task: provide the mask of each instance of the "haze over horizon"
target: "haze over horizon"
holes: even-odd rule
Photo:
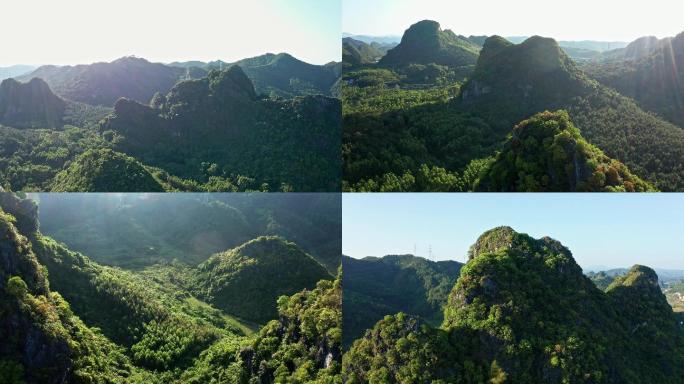
[[[341,60],[340,40],[341,28],[341,0],[316,1],[298,0],[265,0],[257,2],[213,2],[209,0],[198,0],[190,4],[177,0],[155,0],[140,2],[132,0],[122,0],[106,8],[100,3],[83,0],[66,0],[58,2],[39,0],[20,1],[10,0],[1,6],[6,17],[0,25],[0,34],[5,37],[3,50],[5,54],[0,57],[0,67],[22,64],[27,65],[75,65],[114,60],[126,56],[142,57],[150,61],[164,63],[195,60],[208,61],[220,60],[231,62],[268,53],[288,53],[308,63],[321,64]],[[26,28],[27,19],[41,28]]]
[[[640,264],[655,268],[684,270],[684,264],[678,242],[681,219],[684,215],[683,196],[663,194],[512,194],[385,194],[343,194],[343,254],[357,258],[395,254],[413,254],[415,244],[419,256],[428,257],[428,248],[431,244],[434,260],[466,261],[468,249],[484,231],[500,226],[509,226],[521,233],[526,233],[535,238],[550,236],[569,248],[579,265],[586,269],[597,266],[612,268],[625,267]]]
[[[636,3],[626,3],[615,0],[600,1],[579,0],[566,7],[551,7],[548,2],[540,0],[521,0],[513,2],[490,0],[475,2],[451,2],[443,0],[424,0],[419,2],[407,0],[376,0],[371,3],[361,0],[344,0],[342,32],[357,35],[384,36],[401,36],[410,25],[425,19],[435,20],[441,24],[442,29],[451,29],[454,33],[464,35],[497,35],[510,37],[539,35],[556,39],[573,41],[590,40],[616,42],[630,42],[640,37],[653,35],[659,38],[674,36],[684,30],[679,17],[684,11],[684,4],[657,0],[649,2],[647,6],[640,6]],[[549,17],[540,17],[543,13]],[[610,28],[605,27],[610,21]]]

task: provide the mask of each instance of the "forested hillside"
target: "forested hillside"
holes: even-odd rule
[[[443,306],[446,302],[450,290],[459,275],[461,264],[454,261],[444,261],[436,262],[412,255],[390,255],[379,258],[369,257],[358,259],[342,256],[344,293],[343,308],[343,345],[348,348],[352,341],[362,336],[364,332],[385,316],[401,312],[421,317],[422,320],[435,326],[439,325],[442,321]]]
[[[269,53],[259,56],[245,59],[232,63],[226,63],[221,61],[203,62],[175,62],[168,65],[175,67],[185,68],[189,71],[209,71],[213,69],[224,69],[234,65],[240,66],[253,83],[258,93],[273,96],[288,97],[319,94],[334,96],[334,86],[340,76],[341,68],[341,63],[333,62],[323,65],[315,65],[304,62],[286,53],[273,54]]]
[[[170,66],[150,63],[143,59],[128,57],[113,62],[69,67],[43,66],[25,77],[27,84],[9,78],[0,85],[0,183],[6,190],[41,191],[103,191],[116,192],[139,191],[334,191],[340,189],[340,101],[336,98],[321,95],[338,95],[340,63],[316,66],[302,62],[287,54],[278,54],[248,59],[221,69]]]
[[[639,192],[655,190],[651,185],[635,176],[619,161],[608,158],[601,150],[590,144],[582,137],[579,130],[570,121],[566,111],[540,113],[516,125],[511,134],[504,144],[502,151],[484,168],[475,186],[475,190],[488,191],[515,191],[519,192],[572,191],[598,192],[603,191]]]
[[[112,114],[102,122],[100,129],[116,149],[142,159],[144,163],[165,168],[172,174],[214,185],[223,190],[239,189],[241,184],[249,184],[248,189],[292,191],[327,191],[337,189],[339,174],[339,125],[340,105],[337,99],[320,96],[310,96],[287,100],[258,99],[251,82],[237,65],[223,71],[211,71],[207,78],[179,82],[168,94],[156,96],[149,107],[123,98],[118,101]]]
[[[348,383],[381,382],[457,382],[483,383],[502,382],[537,382],[552,383],[585,382],[620,383],[680,382],[684,376],[684,330],[659,288],[657,274],[651,268],[636,265],[602,292],[583,274],[568,248],[552,238],[533,239],[508,227],[499,227],[483,233],[470,249],[469,260],[463,267],[444,308],[444,321],[438,329],[413,316],[402,313],[387,316],[355,342],[343,358],[343,376]]]
[[[56,66],[50,65],[42,66],[33,71],[17,78],[21,81],[27,81],[34,78],[39,78],[45,81],[56,94],[68,100],[94,105],[112,107],[117,100],[122,97],[130,98],[145,103],[149,101],[156,92],[167,92],[187,72],[181,69],[169,67],[159,63],[151,63],[144,59],[130,56],[118,59],[111,62],[104,62],[71,66]]]
[[[395,47],[389,50],[379,63],[382,66],[391,66],[400,67],[412,64],[434,64],[452,67],[460,67],[475,64],[479,47],[468,40],[455,35],[453,31],[441,29],[439,23],[429,20],[423,20],[409,27],[405,32],[400,43]]]
[[[583,66],[586,71],[600,82],[637,101],[642,108],[655,113],[680,127],[684,126],[684,69],[684,32],[674,37],[661,39],[653,37],[646,37],[638,39],[631,43],[625,48],[605,53],[601,60],[593,61]]]
[[[121,194],[114,196],[106,194],[82,194],[74,196],[67,194],[32,194],[40,203],[40,220],[43,233],[92,258],[97,262],[118,267],[139,269],[160,263],[178,262],[194,266],[208,259],[212,255],[232,249],[260,236],[276,236],[295,243],[305,252],[327,268],[330,274],[335,274],[340,264],[341,232],[341,196],[332,194],[214,194],[210,195],[198,194]]]
[[[296,250],[297,245],[273,238],[258,239],[237,248],[234,253],[241,256],[240,269],[250,269],[250,284],[261,282],[278,291],[259,290],[264,296],[238,301],[221,311],[194,293],[206,290],[199,285],[203,274],[186,265],[155,265],[143,271],[104,266],[41,233],[38,222],[41,204],[3,192],[0,196],[0,225],[4,230],[4,244],[0,252],[0,294],[3,298],[0,319],[4,330],[12,329],[11,333],[2,336],[7,342],[0,349],[0,377],[13,383],[91,383],[114,382],[139,383],[201,383],[211,377],[229,383],[280,383],[286,378],[324,382],[340,382],[341,302],[340,281],[309,256]],[[283,273],[285,268],[299,269],[298,263],[318,265],[317,275],[287,283],[288,274],[261,276],[255,272],[266,265],[262,261],[267,256],[277,264],[282,255],[284,263],[275,268]],[[241,279],[226,269],[214,269],[211,274],[212,281],[235,285],[231,278]],[[262,248],[260,254],[245,249],[264,241],[282,243],[286,248]],[[263,309],[253,322],[238,316],[254,310],[250,305]],[[294,258],[278,253],[285,250],[302,255]],[[242,296],[248,292],[236,290],[232,294]],[[298,274],[302,277],[309,271],[304,267]],[[280,292],[293,295],[279,297]]]
[[[500,166],[514,170],[521,165],[511,163],[509,135],[515,135],[515,127],[525,125],[525,121],[542,112],[564,110],[583,139],[582,148],[591,145],[591,152],[602,155],[589,162],[592,168],[621,169],[661,191],[675,191],[684,188],[681,164],[684,159],[684,132],[672,114],[684,110],[676,99],[677,82],[674,67],[680,50],[677,38],[663,40],[644,49],[630,47],[603,53],[595,58],[573,59],[552,39],[534,36],[515,44],[499,36],[465,38],[441,29],[436,22],[422,21],[407,29],[401,44],[386,54],[377,64],[357,61],[345,66],[343,94],[343,189],[350,191],[466,191],[476,189],[490,164],[497,158]],[[611,65],[631,67],[649,60],[651,64],[640,64],[644,69],[638,80],[643,88],[620,87],[611,83],[608,76],[623,77]],[[442,57],[457,48],[459,53],[471,52],[474,66],[444,61]],[[544,190],[536,186],[516,186],[517,180],[507,180],[504,185],[497,185],[494,190]],[[535,182],[560,177],[553,167],[535,170]],[[638,50],[639,60],[620,59],[616,65],[604,58],[612,55],[632,58]],[[630,185],[617,188],[610,182],[592,190],[630,190]],[[557,163],[576,168],[566,147],[566,156]],[[571,191],[573,183],[565,183],[547,189]],[[529,155],[541,159],[548,155],[533,150]],[[671,68],[660,68],[665,60]],[[545,146],[539,146],[539,151],[546,151]],[[471,50],[464,41],[476,48]]]

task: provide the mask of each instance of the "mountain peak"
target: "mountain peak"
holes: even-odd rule
[[[502,150],[482,173],[475,189],[486,191],[515,191],[519,192],[544,191],[652,191],[653,187],[636,176],[622,163],[605,155],[602,151],[585,140],[578,129],[573,125],[567,112],[562,110],[554,112],[541,112],[521,122],[514,127]]]
[[[659,288],[659,286],[657,273],[652,269],[646,266],[640,265],[634,265],[626,274],[618,278],[609,288],[609,290],[613,289],[619,286],[628,287]]]
[[[494,253],[502,249],[508,248],[512,247],[518,233],[509,226],[501,226],[489,230],[483,233],[470,248],[468,254],[470,260],[482,253]]]
[[[514,44],[502,37],[497,35],[494,35],[487,38],[486,39],[483,44],[478,61],[478,65],[482,61],[486,61],[497,54],[504,49]]]
[[[293,243],[276,236],[261,236],[228,251],[216,254],[199,266],[200,274],[197,281],[205,288],[212,303],[219,308],[228,309],[234,314],[252,321],[262,322],[277,316],[276,299],[282,295],[290,295],[304,288],[313,288],[319,280],[332,278],[323,266]]]
[[[25,128],[53,128],[61,126],[66,104],[64,100],[54,94],[46,82],[39,78],[32,78],[28,83],[22,83],[13,79],[4,79],[0,85],[0,122],[7,125]]]
[[[65,192],[72,191],[103,192],[163,192],[164,188],[140,162],[127,155],[107,149],[91,149],[78,156],[68,167],[57,174],[53,182],[52,190]]]
[[[469,260],[476,259],[479,255],[498,253],[504,251],[511,252],[528,257],[549,254],[562,255],[567,259],[572,260],[572,256],[570,251],[558,241],[550,237],[546,236],[536,240],[529,235],[517,232],[512,228],[508,226],[500,226],[489,230],[480,235],[474,244],[470,248],[468,254]],[[564,264],[566,261],[559,260],[560,264]]]
[[[245,97],[251,100],[256,99],[256,92],[252,82],[239,65],[233,65],[226,70],[220,71],[212,70],[208,76],[210,90],[216,94]]]
[[[429,20],[424,20],[410,26],[405,32],[399,45],[388,51],[379,63],[386,66],[405,66],[411,64],[434,64],[457,67],[476,64],[479,46],[458,36],[449,30],[441,30],[439,23]]]
[[[435,21],[431,20],[422,20],[410,26],[404,33],[401,40],[401,44],[419,43],[417,44],[423,43],[425,38],[438,38],[441,28],[439,23]]]
[[[151,62],[144,58],[139,57],[132,55],[128,55],[130,56],[124,56],[119,58],[112,61],[111,64],[121,64],[125,65],[136,64],[152,64]]]

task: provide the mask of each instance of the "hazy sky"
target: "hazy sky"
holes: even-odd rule
[[[496,226],[507,225],[519,232],[538,238],[547,235],[560,241],[572,251],[574,257],[581,266],[629,267],[637,263],[656,268],[684,269],[684,252],[682,230],[684,226],[684,194],[422,194],[343,194],[343,254],[354,257],[377,256],[412,253],[416,243],[418,255],[426,257],[431,243],[435,259],[465,261],[468,249],[483,232]]]
[[[0,66],[19,64],[71,64],[113,60],[122,56],[133,55],[146,58],[152,61],[167,62],[179,60],[217,60],[233,61],[266,53],[287,52],[307,62],[318,64],[341,59],[340,37],[341,33],[341,0],[138,0],[95,1],[91,0],[3,0],[0,6],[2,46]]]
[[[411,24],[424,19],[436,20],[446,29],[452,29],[456,34],[471,35],[484,35],[521,36],[540,35],[561,40],[578,40],[631,41],[646,34],[661,37],[673,36],[684,30],[682,19],[684,12],[684,2],[667,0],[631,1],[609,0],[576,0],[563,2],[543,0],[479,0],[473,1],[453,0],[344,0],[342,31],[357,34],[382,35],[401,35]]]

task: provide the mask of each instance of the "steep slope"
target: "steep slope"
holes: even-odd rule
[[[550,112],[546,111],[538,114],[516,125],[501,151],[482,173],[474,189],[486,191],[516,191],[520,192],[565,191],[620,191],[635,192],[652,191],[653,187],[634,175],[621,162],[609,158],[600,150],[586,141],[570,120],[566,111]]]
[[[242,335],[240,328],[225,321],[216,310],[207,309],[203,314],[201,307],[195,310],[181,295],[175,296],[164,292],[156,284],[130,272],[101,266],[88,258],[69,249],[49,238],[37,235],[32,241],[39,259],[49,272],[52,285],[65,297],[75,312],[89,325],[98,327],[104,335],[124,348],[135,364],[149,369],[164,370],[188,366],[199,353],[221,337]]]
[[[684,131],[642,110],[631,100],[589,79],[559,47],[554,40],[535,36],[518,45],[513,45],[495,36],[488,39],[483,48],[475,71],[462,89],[456,106],[464,111],[483,117],[502,139],[514,124],[537,113],[547,110],[567,109],[571,119],[588,141],[604,151],[606,155],[622,162],[637,175],[655,185],[658,189],[671,191],[684,188],[684,170],[679,166],[684,160]]]
[[[251,333],[250,327],[200,301],[183,288],[179,281],[189,282],[196,271],[189,271],[187,275],[175,274],[171,280],[154,273],[140,273],[102,266],[41,234],[38,229],[37,208],[35,202],[4,192],[0,196],[0,230],[3,240],[0,252],[0,335],[4,338],[0,350],[0,381],[14,383],[187,383],[202,383],[214,378],[230,383],[247,382],[276,383],[287,378],[340,382],[341,286],[339,277],[334,283],[328,273],[325,280],[312,283],[312,290],[297,288],[293,297],[278,297],[278,320],[272,320],[253,337],[245,337],[245,331]],[[50,290],[60,290],[65,298]]]
[[[277,237],[259,237],[227,252],[216,254],[199,266],[195,284],[198,294],[205,296],[206,300],[218,308],[242,318],[260,323],[273,318],[278,314],[274,305],[280,295],[290,295],[305,287],[313,287],[319,280],[331,277],[324,267],[294,244]]]
[[[343,371],[350,383],[357,383],[377,380],[413,382],[529,382],[562,383],[573,382],[640,383],[654,382],[677,383],[684,377],[684,332],[659,290],[655,273],[650,268],[635,266],[625,278],[616,282],[604,293],[583,275],[568,249],[557,241],[546,237],[537,240],[506,227],[498,227],[484,233],[469,250],[469,259],[449,297],[441,330],[432,330],[403,315],[386,318],[353,345],[343,363]],[[380,350],[388,358],[372,359],[373,353]],[[428,365],[436,369],[424,369]]]
[[[667,43],[670,38],[660,40],[654,36],[643,36],[631,42],[624,47],[619,48],[603,52],[601,59],[604,61],[613,61],[636,60],[647,57]]]
[[[49,86],[41,79],[34,78],[27,83],[21,83],[12,79],[5,79],[0,85],[0,124],[23,128],[57,128],[62,126],[66,103],[52,92]]]
[[[315,65],[304,62],[286,53],[268,54],[262,56],[240,60],[233,64],[240,66],[252,81],[256,90],[260,93],[285,97],[290,97],[321,94],[331,96],[331,89],[340,76],[340,65]]]
[[[371,64],[375,63],[386,54],[386,50],[378,49],[378,45],[373,45],[354,39],[350,37],[342,38],[342,60],[344,68],[347,69],[358,67],[365,64]]]
[[[654,37],[647,37],[641,38],[631,43],[623,50],[611,51],[611,55],[602,62],[596,62],[585,66],[588,73],[603,84],[615,89],[624,95],[633,98],[645,109],[656,113],[680,127],[684,127],[684,32],[672,38],[658,39]]]
[[[0,234],[2,241],[0,253],[0,336],[3,341],[0,347],[0,378],[7,383],[72,383],[118,382],[134,375],[134,369],[121,349],[102,336],[98,331],[88,328],[71,310],[68,303],[57,293],[50,290],[45,268],[39,264],[28,238],[38,226],[35,220],[35,207],[26,201],[22,201],[4,192],[0,202]]]
[[[446,303],[449,291],[456,281],[461,267],[460,263],[453,261],[444,261],[436,262],[412,255],[389,255],[380,258],[370,257],[359,259],[343,256],[343,281],[345,292],[343,303],[344,345],[349,346],[353,340],[363,335],[364,331],[387,315],[403,312],[419,317],[435,326],[442,322],[443,308]]]
[[[340,341],[342,332],[341,313],[342,287],[339,276],[335,281],[327,280],[320,280],[314,289],[301,291],[289,297],[282,296],[278,301],[278,320],[272,320],[253,338],[241,344],[230,340],[218,342],[204,352],[192,367],[183,373],[180,383],[204,383],[215,382],[238,383],[256,382],[265,384],[291,382],[322,383],[341,383],[341,350]]]
[[[441,30],[439,23],[429,20],[423,20],[411,26],[405,31],[400,43],[394,48],[389,50],[385,56],[379,61],[379,65],[391,67],[403,67],[412,64],[435,64],[453,67],[460,67],[476,64],[479,47],[473,43],[456,35],[451,30]]]
[[[116,103],[114,113],[103,122],[100,128],[111,140],[116,149],[136,157],[146,164],[161,167],[172,174],[210,184],[219,190],[286,190],[327,191],[339,189],[340,100],[319,96],[309,96],[287,100],[258,99],[252,83],[238,65],[223,71],[211,71],[207,78],[180,82],[166,95],[157,95],[149,107],[123,98]]]
[[[65,169],[56,175],[52,184],[52,191],[60,192],[163,192],[165,189],[141,163],[131,157],[115,152],[110,149],[102,149],[98,150],[89,150],[80,155]]]
[[[132,99],[142,103],[147,103],[156,92],[168,92],[179,79],[188,73],[185,69],[169,67],[159,63],[151,63],[144,59],[130,56],[118,59],[111,62],[102,62],[84,65],[68,66],[58,66],[48,65],[39,67],[34,71],[17,79],[26,80],[38,77],[44,79],[57,94],[66,99],[93,105],[113,106],[119,98],[124,97]]]

